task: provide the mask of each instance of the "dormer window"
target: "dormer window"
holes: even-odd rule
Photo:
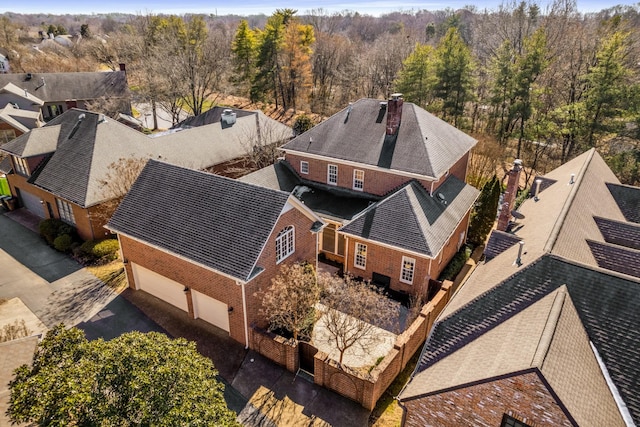
[[[21,157],[13,156],[14,164],[17,173],[24,176],[28,176],[29,174],[29,169],[27,161],[25,158],[19,158]]]

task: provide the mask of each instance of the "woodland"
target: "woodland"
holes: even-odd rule
[[[479,139],[469,169],[470,183],[479,187],[516,158],[523,159],[528,185],[536,174],[545,173],[590,148],[596,147],[623,184],[640,185],[640,6],[619,6],[594,13],[580,13],[572,0],[555,0],[547,4],[506,0],[497,10],[482,10],[472,6],[458,10],[397,12],[375,17],[352,11],[332,13],[319,9],[304,12],[284,8],[269,16],[147,15],[25,15],[9,13],[0,16],[0,52],[9,58],[12,72],[56,72],[114,70],[125,64],[134,102],[148,102],[168,111],[177,123],[181,112],[196,115],[217,104],[228,105],[230,99],[246,100],[232,104],[260,108],[283,120],[295,117],[314,124],[363,97],[386,99],[394,92]],[[65,45],[54,41],[63,36],[70,42]],[[108,99],[98,108],[109,110]]]

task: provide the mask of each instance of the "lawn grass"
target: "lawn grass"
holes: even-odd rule
[[[395,427],[400,426],[403,413],[402,409],[395,398],[397,396],[408,381],[415,368],[421,353],[419,349],[409,361],[403,371],[398,375],[394,381],[384,393],[378,401],[376,406],[369,417],[369,426],[374,427]]]
[[[122,291],[128,286],[122,261],[118,259],[106,264],[101,265],[87,266],[87,270],[110,287],[112,289],[118,293]]]

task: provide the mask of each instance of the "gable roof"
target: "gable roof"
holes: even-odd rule
[[[592,349],[586,332],[565,286],[560,286],[476,338],[471,345],[466,345],[452,352],[448,357],[441,359],[416,375],[402,393],[403,401],[479,382],[489,381],[502,376],[534,369],[540,372],[579,426],[625,425]]]
[[[407,102],[403,103],[401,123],[396,137],[386,139],[386,110],[380,109],[380,100],[370,99],[361,99],[284,145],[282,150],[337,159],[434,178],[440,178],[478,142],[468,135],[413,104]]]
[[[212,174],[192,170],[156,161],[150,160],[106,226],[112,230],[164,249],[215,270],[246,282],[255,275],[256,263],[281,214],[288,204],[289,194],[249,184]],[[189,195],[188,201],[178,195]]]
[[[197,169],[201,169],[244,156],[253,144],[258,142],[251,136],[259,133],[259,125],[262,132],[261,142],[276,142],[270,138],[282,137],[281,131],[291,131],[291,129],[272,120],[262,123],[257,120],[255,115],[242,118],[234,125],[225,129],[218,123],[185,130],[153,138],[114,120],[106,118],[102,115],[78,109],[71,109],[53,119],[41,128],[36,128],[1,146],[0,150],[21,157],[28,157],[50,154],[31,179],[32,183],[60,197],[84,207],[90,207],[114,197],[102,184],[112,165],[122,159],[137,158],[144,159],[153,158],[165,160],[171,163]],[[272,134],[266,129],[274,129]]]
[[[31,129],[40,126],[40,112],[34,111],[30,111],[17,108],[10,104],[7,104],[6,106],[0,109],[0,121],[6,123],[12,127],[24,133],[29,131]]]
[[[451,174],[432,196],[416,181],[411,181],[379,202],[373,205],[358,215],[349,223],[338,230],[342,232],[365,239],[383,243],[431,257],[436,257],[452,233],[475,202],[479,192]]]
[[[78,72],[56,73],[30,73],[30,77],[25,73],[18,73],[0,74],[0,88],[10,83],[19,88],[23,96],[25,90],[29,92],[30,98],[35,97],[43,102],[48,102],[72,100],[89,100],[103,97],[116,98],[129,98],[129,92],[125,71],[113,71],[111,72]]]
[[[635,314],[640,306],[640,279],[610,266],[602,265],[598,252],[592,248],[606,246],[626,249],[626,247],[606,242],[601,230],[603,217],[608,224],[626,221],[610,189],[612,181],[615,188],[620,187],[615,177],[598,154],[593,149],[554,170],[545,176],[555,181],[541,193],[538,200],[528,199],[519,208],[525,218],[514,235],[525,243],[520,265],[515,263],[519,248],[515,245],[504,249],[492,259],[478,265],[475,271],[457,292],[442,312],[425,346],[414,377],[467,345],[476,345],[476,340],[491,330],[524,310],[561,286],[566,285],[581,322],[635,423],[640,423],[640,397],[637,392],[640,375],[640,317]],[[628,248],[629,252],[639,252]]]
[[[31,102],[32,104],[41,106],[44,105],[44,101],[32,94],[27,91],[27,89],[24,89],[11,82],[9,82],[0,87],[0,93],[10,93],[17,96],[25,99]]]

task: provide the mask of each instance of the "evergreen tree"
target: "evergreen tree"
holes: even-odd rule
[[[442,114],[443,118],[452,122],[455,126],[459,126],[459,120],[463,116],[466,102],[472,99],[474,84],[472,74],[474,67],[470,51],[460,36],[457,29],[452,27],[447,32],[439,44],[435,52],[435,80],[433,88],[434,96],[442,101]]]
[[[485,183],[472,211],[469,226],[468,239],[472,244],[477,245],[484,244],[486,239],[492,228],[496,219],[497,212],[501,190],[500,182],[495,174],[490,180]]]
[[[417,44],[414,50],[403,62],[403,67],[395,83],[397,92],[402,92],[406,100],[412,102],[421,107],[426,108],[429,99],[428,96],[430,91],[432,68],[434,49],[428,45]]]
[[[251,82],[255,73],[256,59],[256,53],[257,45],[256,34],[250,29],[246,20],[242,20],[239,25],[232,44],[232,51],[234,55],[235,74],[232,79],[233,82],[240,85],[243,93],[248,94]]]

